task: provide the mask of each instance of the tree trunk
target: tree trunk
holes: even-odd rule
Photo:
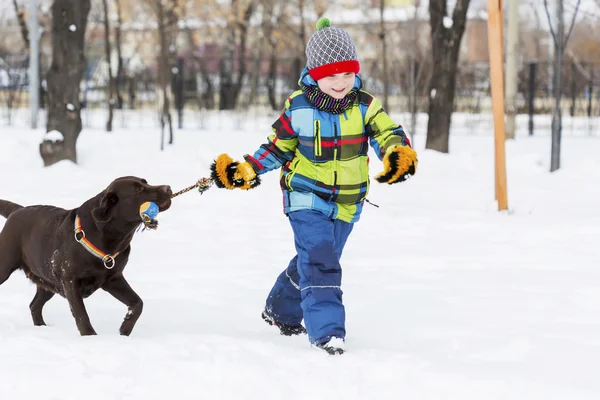
[[[557,10],[556,14],[558,21],[558,25],[554,37],[555,41],[554,64],[554,84],[555,104],[553,113],[551,126],[552,130],[551,153],[551,161],[550,172],[554,172],[560,168],[560,158],[562,127],[562,117],[561,102],[563,89],[562,84],[563,53],[565,46],[564,19],[564,5],[562,0],[557,1]]]
[[[417,116],[418,109],[417,104],[417,74],[421,75],[420,68],[417,73],[417,51],[419,46],[417,38],[418,36],[418,24],[419,22],[418,15],[420,4],[420,0],[417,0],[414,5],[414,13],[411,28],[411,35],[410,37],[411,41],[409,73],[409,110],[411,114],[410,129],[410,133],[412,136],[412,144],[414,147],[415,138],[416,134]]]
[[[56,130],[63,134],[63,139],[58,141],[44,140],[40,145],[40,153],[46,167],[62,160],[70,160],[77,163],[76,148],[76,142],[82,128],[80,111],[79,88],[86,64],[84,49],[84,41],[87,19],[90,9],[90,0],[54,0],[51,10],[52,14],[52,63],[47,75],[48,97],[48,107],[47,131]]]
[[[280,109],[281,105],[276,97],[275,89],[277,78],[277,60],[276,53],[275,49],[271,49],[271,54],[269,60],[269,65],[268,74],[266,82],[268,96],[270,107],[271,105],[272,110],[276,110]]]
[[[236,81],[233,90],[232,108],[235,108],[238,101],[242,86],[246,73],[246,68],[247,64],[246,61],[247,41],[249,21],[254,11],[255,5],[253,1],[251,1],[244,12],[244,18],[238,25],[240,41],[240,50],[238,60],[238,72]]]
[[[129,107],[131,110],[135,109],[136,89],[136,78],[134,75],[130,75],[128,81],[128,89]]]
[[[257,45],[257,48],[254,56],[253,65],[253,71],[251,75],[250,84],[250,92],[248,97],[245,103],[245,107],[248,108],[251,104],[257,100],[258,96],[258,90],[262,68],[261,68],[263,57],[265,44],[265,40],[266,39],[262,38]],[[263,22],[264,20],[264,12],[263,14]]]
[[[300,29],[298,38],[299,40],[299,45],[300,49],[299,54],[304,54],[307,39],[306,28],[305,14],[306,2],[305,0],[299,0],[298,5],[298,10],[300,18]],[[304,57],[297,57],[294,59],[294,63],[293,72],[291,78],[291,88],[298,88],[298,80],[301,73],[304,67]]]
[[[117,68],[115,90],[116,90],[117,106],[118,109],[123,109],[123,97],[121,93],[121,86],[123,83],[123,60],[122,53],[121,32],[122,18],[121,11],[121,7],[120,0],[115,0],[115,2],[117,13],[117,24],[115,27],[115,44],[117,52],[117,57],[118,61]]]
[[[385,110],[389,112],[389,84],[388,61],[386,38],[385,23],[384,19],[385,5],[385,0],[380,0],[380,28],[379,37],[381,41],[382,49],[382,60],[383,78],[382,76],[384,93],[383,94],[383,106]]]
[[[112,72],[111,52],[110,35],[110,26],[108,18],[108,4],[107,0],[102,0],[104,12],[104,28],[105,50],[105,54],[107,65],[108,80],[107,91],[108,119],[106,125],[106,131],[111,132],[113,128],[113,120],[115,104],[114,94],[115,90],[115,81]]]
[[[205,89],[201,96],[201,106],[206,109],[215,109],[215,89],[211,80],[209,72],[206,63],[203,59],[199,58],[199,70],[204,87],[205,85]]]
[[[29,50],[30,46],[29,37],[29,33],[27,25],[25,19],[25,14],[24,9],[20,8],[16,0],[13,0],[13,4],[20,28],[21,34],[25,45],[25,49]]]
[[[221,110],[229,110],[233,109],[235,105],[234,88],[233,76],[234,70],[234,62],[236,42],[236,22],[239,4],[237,0],[231,0],[231,5],[230,20],[228,24],[229,32],[225,48],[225,52],[220,61],[220,85],[219,108]]]
[[[453,112],[456,81],[456,74],[459,57],[460,43],[466,27],[466,16],[470,0],[457,0],[451,20],[447,16],[447,0],[430,0],[429,4],[431,35],[432,41],[433,71],[430,85],[429,102],[429,116],[427,132],[426,148],[439,151],[448,154],[451,117]]]
[[[25,20],[25,9],[19,6],[16,0],[13,0],[13,4],[17,17],[19,24],[22,38],[25,46],[25,50],[30,51],[29,29]],[[39,79],[39,104],[40,108],[45,108],[45,91],[42,84],[42,79]],[[40,58],[38,71],[42,72],[41,62]]]
[[[269,60],[267,78],[265,83],[267,88],[267,93],[270,106],[274,110],[278,110],[282,107],[276,95],[276,89],[278,62],[277,57],[277,40],[276,35],[274,35],[275,26],[280,25],[283,15],[284,1],[280,0],[278,13],[276,13],[274,1],[265,3],[263,13],[263,35],[269,47]]]
[[[169,144],[173,144],[173,139],[172,118],[170,113],[169,80],[170,73],[169,68],[169,54],[165,13],[164,8],[160,0],[156,1],[157,8],[158,30],[160,46],[159,66],[158,73],[162,96],[161,125],[161,150],[164,149],[164,131],[165,125],[168,125],[169,133]]]

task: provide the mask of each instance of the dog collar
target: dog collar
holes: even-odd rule
[[[82,228],[80,217],[76,215],[75,222],[74,236],[76,241],[82,245],[87,251],[96,257],[102,260],[105,268],[110,269],[114,268],[115,264],[115,259],[119,253],[118,251],[112,255],[105,253],[100,250],[95,246],[86,238],[85,233]]]

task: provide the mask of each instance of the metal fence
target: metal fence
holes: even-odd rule
[[[202,61],[180,58],[172,70],[172,106],[175,120],[180,127],[198,128],[206,125],[207,116],[219,108],[221,92],[221,77],[219,69],[219,60],[213,59]],[[285,99],[297,86],[299,64],[297,60],[277,59],[275,74],[269,74],[269,60],[249,60],[248,72],[242,81],[236,108],[226,113],[255,117],[274,114],[282,107]],[[115,126],[130,128],[159,126],[157,68],[154,64],[134,74],[126,73],[119,79],[118,86],[120,95],[115,116]],[[563,115],[589,118],[588,129],[599,135],[596,122],[600,113],[600,65],[567,63],[563,67]],[[28,58],[26,54],[0,54],[0,126],[27,124],[28,114],[29,89],[27,72]],[[480,120],[483,124],[490,118],[491,108],[489,65],[485,63],[470,64],[461,63],[457,77],[455,111],[469,116],[471,126],[477,126]],[[519,114],[528,114],[533,122],[534,116],[551,114],[554,104],[552,80],[552,66],[547,63],[522,63],[519,73],[517,108]],[[108,114],[106,96],[107,81],[103,59],[89,59],[81,89],[82,116],[84,127],[103,128],[105,123],[103,116]],[[409,108],[409,65],[394,62],[388,80],[388,112],[405,115]],[[384,82],[378,60],[363,60],[361,74],[366,89],[383,100]],[[426,113],[428,105],[428,76],[431,67],[423,64],[421,73],[417,65],[416,105],[418,113]],[[45,98],[42,84],[42,109]],[[237,78],[234,70],[233,79]]]

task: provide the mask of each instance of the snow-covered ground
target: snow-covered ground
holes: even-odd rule
[[[522,129],[516,141],[507,142],[509,212],[498,213],[494,201],[492,125],[481,124],[476,135],[458,134],[451,137],[451,155],[424,150],[424,136],[415,137],[420,163],[417,175],[406,183],[390,186],[373,184],[369,198],[381,208],[367,206],[348,242],[342,262],[344,297],[347,310],[347,353],[336,358],[310,347],[306,338],[281,336],[259,318],[272,282],[294,254],[291,229],[282,211],[277,171],[267,175],[259,188],[245,193],[211,189],[201,196],[192,191],[175,199],[172,208],[160,216],[159,230],[136,234],[126,277],[145,302],[144,312],[130,338],[117,335],[126,308],[102,291],[85,300],[98,336],[81,338],[65,300],[55,296],[44,309],[48,327],[33,327],[28,307],[36,288],[19,271],[0,287],[0,399],[326,399],[600,399],[600,211],[600,135],[564,135],[561,170],[549,174],[550,142],[547,131],[530,138]],[[169,184],[177,191],[208,175],[209,162],[223,151],[237,158],[256,149],[270,130],[267,120],[239,121],[234,116],[206,125],[206,129],[176,131],[175,144],[160,152],[157,128],[121,129],[109,134],[95,129],[84,129],[78,143],[79,165],[63,162],[45,169],[37,151],[44,130],[0,127],[0,197],[26,205],[45,203],[72,209],[104,188],[115,177],[133,174],[146,178],[151,184]],[[381,163],[372,155],[372,175],[380,171]],[[455,124],[456,133],[467,125]]]

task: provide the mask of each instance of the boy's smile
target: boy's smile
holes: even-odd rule
[[[351,72],[346,72],[328,76],[317,81],[318,86],[321,91],[336,99],[343,99],[350,91],[353,88],[355,79],[355,73]]]

